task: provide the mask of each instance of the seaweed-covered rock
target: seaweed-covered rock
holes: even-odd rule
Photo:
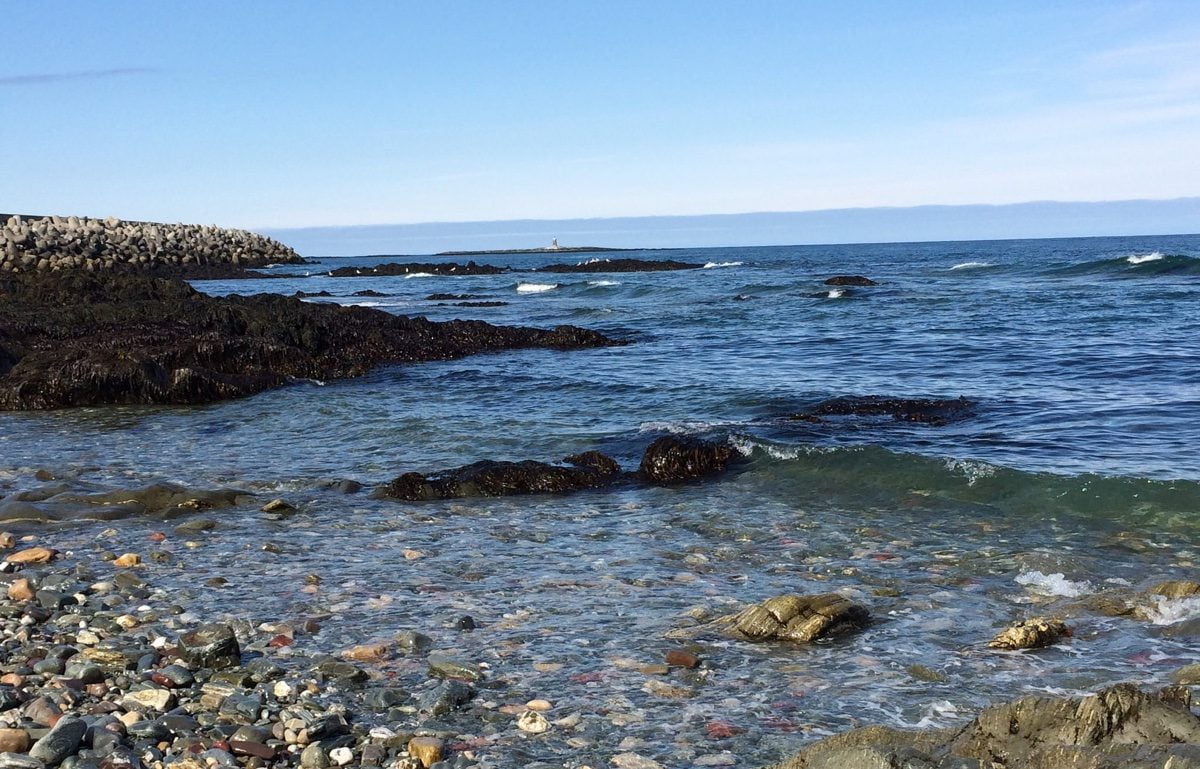
[[[828,417],[889,417],[898,421],[940,426],[972,416],[976,403],[966,398],[906,398],[872,395],[868,396],[846,396],[827,399],[788,418],[794,420],[819,422]]]
[[[1050,646],[1062,639],[1071,636],[1071,629],[1061,620],[1049,618],[1032,618],[1016,622],[994,637],[987,645],[991,648],[1005,650],[1035,649]]]
[[[1200,719],[1191,712],[1187,692],[1174,687],[1152,695],[1128,684],[1119,684],[1092,695],[1078,698],[1029,697],[985,708],[978,717],[962,727],[909,731],[876,726],[857,729],[813,743],[774,769],[832,769],[836,767],[922,768],[1011,767],[1025,769],[1162,769],[1166,767],[1194,767],[1200,765]]]
[[[491,497],[545,493],[562,493],[606,486],[620,479],[620,468],[614,460],[596,451],[566,458],[563,464],[551,464],[530,460],[515,462],[485,460],[430,476],[412,472],[401,475],[378,492],[380,496],[412,501],[469,497]]]
[[[664,436],[651,443],[644,452],[639,469],[639,475],[643,480],[658,484],[675,484],[701,478],[724,472],[735,457],[736,451],[728,445],[684,436]]]
[[[876,282],[864,276],[856,275],[840,275],[828,278],[824,281],[825,285],[836,286],[873,286],[878,285]]]
[[[868,609],[834,593],[813,595],[786,594],[774,597],[721,621],[729,626],[729,632],[743,640],[754,641],[786,641],[807,643],[820,638],[860,629],[869,622],[870,617]]]
[[[245,396],[298,380],[324,380],[358,376],[381,364],[450,359],[483,352],[532,347],[574,349],[620,344],[600,334],[573,326],[560,326],[552,330],[497,326],[479,321],[432,322],[426,319],[400,317],[369,308],[312,303],[277,295],[215,297],[202,294],[183,283],[123,273],[60,273],[0,274],[0,410],[53,408],[118,404],[195,404]]]

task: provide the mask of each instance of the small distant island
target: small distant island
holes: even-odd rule
[[[637,249],[591,246],[560,246],[554,238],[550,246],[519,249],[450,251],[436,253],[435,256],[471,256],[491,254],[526,254],[549,253],[584,253],[628,251]]]

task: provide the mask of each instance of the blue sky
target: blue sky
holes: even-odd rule
[[[865,206],[1180,197],[1200,194],[1200,3],[1194,2],[653,2],[125,2],[6,3],[4,44],[0,49],[0,138],[5,149],[0,185],[0,211],[81,214],[261,227],[803,210]]]

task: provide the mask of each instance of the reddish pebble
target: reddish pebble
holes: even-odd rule
[[[149,539],[154,542],[162,542],[167,539],[167,535],[163,532],[159,531],[160,532],[154,532],[149,535]]]
[[[668,665],[676,667],[680,667],[692,669],[700,666],[700,658],[694,654],[681,649],[674,649],[667,652],[665,659]]]
[[[230,753],[230,744],[223,740],[213,741],[212,749],[225,751]]]
[[[292,645],[294,641],[292,638],[286,635],[277,635],[268,642],[268,645],[273,648],[278,648]]]
[[[176,684],[168,677],[158,672],[152,672],[150,675],[151,680],[155,683],[166,688],[175,688]]]
[[[275,750],[264,744],[251,741],[245,741],[233,740],[229,744],[232,753],[239,755],[254,756],[269,761],[275,757]]]
[[[744,730],[733,725],[727,722],[719,721],[711,721],[706,723],[704,728],[707,736],[713,739],[724,739],[732,737],[740,733]]]

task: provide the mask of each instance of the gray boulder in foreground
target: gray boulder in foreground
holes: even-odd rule
[[[1074,698],[1029,697],[985,708],[975,719],[959,728],[908,731],[877,726],[856,729],[811,744],[772,769],[992,769],[996,767],[1038,769],[1200,769],[1200,720],[1191,710],[1190,692],[1183,687],[1170,687],[1155,693],[1144,692],[1129,684],[1119,684],[1089,696]]]

